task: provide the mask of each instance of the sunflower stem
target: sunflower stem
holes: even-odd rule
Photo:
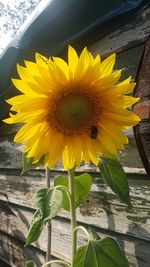
[[[69,188],[71,199],[70,204],[71,220],[71,230],[72,246],[72,259],[71,266],[73,266],[74,259],[76,251],[77,243],[77,235],[76,231],[74,231],[77,226],[76,217],[75,199],[74,180],[74,167],[73,169],[69,169],[68,172]]]
[[[83,233],[84,231],[84,233],[87,238],[88,242],[90,241],[90,236],[87,230],[82,226],[77,226],[74,230],[74,232],[78,232],[78,230],[81,230]]]
[[[51,220],[48,221],[47,230],[48,234],[47,247],[46,258],[46,262],[51,260],[51,230],[52,232]],[[46,179],[47,187],[50,188],[50,173],[48,168],[47,167],[45,171],[46,173]],[[49,264],[48,266],[50,266]]]
[[[58,264],[56,263],[63,265],[67,267],[71,267],[71,265],[63,261],[59,260],[52,260],[48,262],[47,262],[43,265],[42,266],[42,267],[46,267],[48,264],[49,266],[54,263]]]

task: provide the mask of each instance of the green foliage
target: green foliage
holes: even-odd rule
[[[27,263],[26,261],[25,267],[37,267],[37,265],[32,261],[28,261]]]
[[[40,211],[41,210],[37,210],[34,214],[30,227],[26,240],[26,246],[36,241],[39,237],[45,225],[43,218],[42,220],[42,215]]]
[[[39,166],[44,164],[44,157],[43,157],[36,163],[37,164],[33,163],[33,158],[29,158],[25,156],[27,155],[23,153],[22,158],[23,167],[21,175],[22,174],[23,174],[28,171]]]
[[[37,209],[34,215],[28,234],[26,241],[26,245],[30,244],[38,239],[44,227],[49,220],[56,216],[62,207],[69,212],[70,206],[67,192],[65,190],[69,189],[68,177],[64,176],[59,176],[55,178],[54,185],[56,186],[52,189],[48,188],[42,188],[36,192],[33,198],[34,204],[36,205]],[[117,267],[129,267],[128,262],[117,243],[114,239],[109,237],[101,239],[93,229],[89,229],[89,241],[78,249],[75,256],[72,267]],[[104,179],[113,191],[119,195],[120,199],[124,201],[126,204],[130,205],[129,190],[128,182],[126,176],[122,167],[120,163],[117,158],[110,159],[103,157],[100,163],[100,169]],[[90,191],[92,183],[92,177],[86,173],[75,177],[74,178],[75,208],[77,208],[87,197]],[[31,169],[34,165],[29,161],[24,168],[24,171]],[[27,262],[25,267],[36,267],[35,263],[31,261]]]
[[[99,164],[100,170],[105,181],[110,187],[114,193],[118,194],[118,195],[121,200],[129,206],[131,206],[130,198],[129,193],[129,187],[127,178],[122,166],[117,158],[115,156],[113,159],[105,158],[107,157],[102,157]]]
[[[75,196],[75,204],[76,208],[86,199],[90,191],[92,183],[92,179],[90,175],[86,173],[83,174],[79,176],[74,177]],[[54,183],[55,186],[59,185],[63,185],[64,186],[68,189],[68,177],[64,176],[59,176],[55,178]],[[70,209],[69,201],[66,193],[64,191],[63,194],[63,202],[62,206],[65,210],[69,211]]]
[[[51,189],[47,188],[42,188],[36,192],[33,198],[34,202],[38,209],[37,210],[34,215],[26,240],[26,245],[28,245],[36,241],[39,237],[45,225],[48,221],[49,220],[56,216],[60,210],[62,206],[63,198],[63,194],[61,190],[59,190],[56,188]]]
[[[75,256],[73,267],[108,267],[106,266],[113,267],[129,267],[128,261],[127,260],[120,249],[120,248],[117,243],[113,238],[107,237],[107,238],[95,240],[91,240],[85,245],[80,247],[77,251],[77,252]]]
[[[57,189],[57,188],[50,189],[48,188],[43,188],[39,190],[38,190],[33,197],[33,200],[35,204],[41,212],[42,214],[42,218],[44,218],[44,220],[50,219],[56,216],[60,210],[62,206],[63,196],[62,191]]]
[[[90,227],[88,231],[89,233],[89,237],[90,235],[91,240],[100,240],[101,238],[100,237],[93,228]]]

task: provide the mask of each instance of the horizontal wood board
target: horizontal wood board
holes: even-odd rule
[[[120,20],[119,24],[117,29],[110,32],[108,29],[108,34],[106,34],[101,38],[99,40],[99,36],[98,31],[95,37],[95,42],[90,45],[90,50],[95,56],[98,52],[99,53],[104,57],[105,57],[111,53],[115,52],[116,53],[127,50],[131,48],[135,47],[141,43],[144,43],[147,39],[150,33],[150,4],[149,4],[137,10],[137,11],[133,16],[133,13],[130,17],[128,16],[124,16],[124,18]]]
[[[14,143],[13,138],[14,140],[14,134],[10,134],[10,135],[1,136],[0,147],[0,168],[15,169],[13,168],[19,169],[23,168],[22,167],[22,156],[23,146],[20,144]],[[136,168],[140,171],[144,172],[143,165],[138,152],[134,137],[132,136],[133,135],[129,136],[129,144],[125,146],[125,150],[120,151],[118,154],[122,163],[123,166],[128,168],[129,170],[132,169]],[[61,166],[60,162],[57,167],[61,168]],[[96,168],[92,167],[92,170],[96,171]]]
[[[87,227],[94,227],[102,237],[109,236],[115,237],[123,248],[131,263],[131,266],[142,266],[144,260],[145,266],[148,267],[149,257],[150,233],[150,181],[137,179],[136,182],[130,178],[130,185],[131,197],[133,205],[133,210],[128,210],[126,206],[120,202],[118,198],[103,182],[99,174],[92,173],[93,183],[91,192],[88,198],[77,211],[77,215],[78,223]],[[23,241],[27,233],[32,217],[34,211],[34,207],[31,200],[34,192],[39,188],[44,187],[46,182],[45,179],[44,172],[35,171],[31,171],[21,178],[17,175],[12,174],[10,170],[9,175],[5,173],[0,175],[0,182],[2,191],[0,197],[1,216],[0,221],[2,222],[0,226],[0,231],[5,232],[11,236]],[[58,217],[53,220],[53,256],[69,260],[69,255],[70,239],[69,234],[70,222],[68,213],[62,210]],[[46,227],[39,241],[34,245],[42,251],[46,251]],[[54,175],[62,174],[62,172],[56,172],[52,171],[51,176],[52,184]],[[83,236],[79,236],[80,245],[83,241]],[[138,251],[135,255],[135,246]]]

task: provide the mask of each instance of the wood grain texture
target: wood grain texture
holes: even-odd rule
[[[13,138],[14,140],[14,135],[5,135],[0,137],[1,138],[0,145],[0,168],[4,168],[13,169],[13,168],[20,169],[22,168],[22,156],[23,146],[19,144],[14,143]],[[143,171],[143,165],[141,161],[140,157],[138,153],[136,144],[134,139],[133,136],[129,136],[129,144],[125,146],[125,150],[123,150],[119,152],[119,156],[123,166],[126,167],[133,169],[131,168],[136,168]],[[57,167],[61,167],[61,163],[58,163]],[[92,170],[94,171],[97,169],[93,167]]]
[[[150,202],[150,198],[149,194],[150,190],[150,181],[148,180],[134,179],[133,181],[132,176],[129,176],[130,190],[131,199],[133,204],[133,210],[128,210],[124,204],[120,202],[117,196],[104,184],[102,179],[99,173],[91,173],[93,179],[93,183],[91,193],[89,197],[81,207],[77,211],[78,216],[78,220],[83,223],[87,222],[92,225],[102,228],[106,230],[116,231],[120,233],[126,234],[127,232],[132,236],[136,236],[140,238],[150,239],[147,235],[143,236],[141,228],[141,237],[140,235],[140,227],[138,230],[138,227],[133,230],[130,224],[132,225],[132,219],[135,223],[144,224],[145,229],[150,230],[149,220]],[[44,172],[35,171],[31,171],[25,175],[21,177],[11,172],[6,175],[5,172],[1,173],[0,178],[1,188],[1,192],[0,199],[6,202],[8,201],[11,203],[25,207],[29,209],[31,208],[34,209],[32,202],[32,197],[35,191],[36,191],[40,188],[45,187],[46,182]],[[50,172],[52,184],[53,182],[54,175],[62,175],[64,172],[56,172]],[[59,217],[68,218],[68,212],[62,211]],[[115,227],[113,224],[113,219],[115,222]],[[143,178],[146,176],[142,174]],[[109,223],[112,221],[112,224]]]
[[[18,219],[17,224],[17,228],[14,227],[16,226],[13,226],[14,232],[15,234],[15,230],[16,228],[16,235],[14,234],[13,235],[8,231],[1,231],[0,229],[0,257],[4,260],[6,264],[8,264],[12,267],[24,267],[26,262],[29,260],[31,260],[35,261],[38,267],[45,263],[45,259],[46,253],[34,246],[24,247],[25,242],[23,241],[22,240],[21,235],[19,238],[15,237],[20,235],[19,234],[17,236],[17,233],[19,233],[19,227],[22,227]],[[14,221],[13,218],[7,216],[6,222],[2,213],[0,216],[2,220],[2,222],[9,224],[8,222],[9,218],[11,220],[12,218],[12,224],[14,225]],[[61,266],[57,264],[53,264],[52,267],[59,267]],[[0,265],[1,267],[5,267],[2,265]],[[53,258],[51,259],[55,259],[57,258]]]
[[[24,243],[21,239],[17,239],[13,234],[13,236],[8,232],[10,231],[1,231],[0,229],[0,258],[2,259],[8,264],[13,267],[24,267],[27,260],[34,260],[36,261],[38,266],[41,266],[43,262],[44,264],[45,253],[34,247],[32,247],[32,249],[28,247],[24,248]],[[7,221],[4,221],[4,219],[2,219],[2,213],[0,213],[1,214],[0,216],[2,220],[1,222],[3,223],[7,223],[8,226],[8,218],[7,216]],[[19,232],[19,221],[17,221],[17,228]]]
[[[103,56],[107,57],[106,56],[114,51],[118,53],[136,46],[142,43],[145,43],[145,41],[148,37],[150,33],[150,5],[148,4],[149,5],[142,7],[144,8],[139,9],[135,15],[130,17],[124,17],[124,22],[122,19],[120,22],[117,29],[116,30],[111,32],[98,40],[98,33],[97,36],[97,41],[90,45],[90,50],[95,56],[98,52],[99,53]]]
[[[97,231],[99,235],[103,238],[109,236],[116,238],[124,252],[125,252],[129,260],[131,266],[137,267],[138,266],[142,266],[148,267],[149,261],[149,251],[148,247],[149,243],[143,240],[134,239],[126,235],[118,235],[114,232],[108,231],[103,231],[98,228]],[[0,228],[2,237],[6,230],[10,238],[15,240],[20,241],[20,243],[24,244],[24,239],[32,217],[32,212],[26,210],[19,207],[12,207],[12,212],[13,210],[14,215],[7,215],[3,212],[0,216],[3,223]],[[69,232],[70,234],[70,227],[67,220],[58,217],[52,221],[52,254],[57,258],[63,259],[69,261],[70,259],[70,248],[71,242]],[[29,251],[32,250],[39,253],[36,255],[42,254],[46,250],[47,232],[45,227],[39,239],[36,243],[29,247]],[[85,242],[85,238],[82,233],[78,233],[78,246]],[[25,250],[26,256],[23,261],[29,259],[29,256]],[[21,254],[21,249],[26,250],[21,245],[20,252]],[[22,261],[19,266],[24,267]],[[41,259],[41,255],[39,260],[43,261],[45,259]],[[144,263],[146,265],[141,265]]]
[[[87,227],[94,227],[102,237],[109,236],[115,237],[124,250],[132,266],[141,266],[148,267],[149,257],[150,233],[150,199],[149,195],[150,189],[150,181],[144,179],[146,175],[142,175],[144,180],[139,179],[133,180],[131,175],[129,176],[131,196],[133,206],[133,210],[128,210],[124,204],[120,202],[118,198],[103,182],[99,174],[97,173],[93,173],[93,184],[91,192],[87,200],[77,210],[77,215],[78,223]],[[19,171],[13,170],[1,170],[0,180],[2,192],[0,196],[1,211],[0,216],[0,220],[2,223],[0,226],[0,231],[8,234],[13,237],[23,241],[27,233],[32,217],[34,211],[34,207],[32,203],[32,198],[33,194],[37,189],[45,186],[45,177],[43,171],[31,171],[22,177],[19,176]],[[52,251],[54,257],[61,258],[70,259],[70,238],[69,234],[70,224],[68,213],[63,210],[53,221],[52,232],[53,239]],[[47,232],[46,234],[46,227],[39,240],[34,246],[38,248],[42,251],[46,251],[46,244]],[[51,171],[51,176],[52,184],[54,175],[62,174],[62,172]],[[79,245],[84,241],[83,235],[79,236]]]

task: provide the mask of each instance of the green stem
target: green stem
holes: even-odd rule
[[[77,226],[74,230],[74,232],[77,232],[79,230],[83,231],[86,236],[88,241],[90,240],[90,236],[87,230],[82,226]]]
[[[63,261],[59,260],[52,260],[48,262],[47,262],[43,265],[42,266],[42,267],[46,267],[48,265],[55,263],[62,264],[67,267],[71,267],[71,265]]]
[[[46,261],[50,261],[51,259],[51,233],[52,229],[51,220],[48,221],[47,230],[48,236],[47,245],[46,260]],[[50,172],[48,168],[46,168],[46,175],[47,187],[50,188]]]
[[[70,205],[71,219],[71,229],[72,245],[72,262],[71,266],[73,267],[73,263],[76,251],[77,245],[77,235],[76,231],[73,230],[77,227],[76,216],[75,198],[74,181],[74,169],[69,169],[71,170],[68,170],[69,187],[69,188],[71,199]]]
[[[66,192],[66,193],[68,197],[69,203],[72,203],[71,202],[71,197],[70,192],[65,186],[61,185],[57,185],[56,187],[55,185],[55,189],[60,189],[65,192]],[[70,204],[70,205],[71,205],[72,204]]]

